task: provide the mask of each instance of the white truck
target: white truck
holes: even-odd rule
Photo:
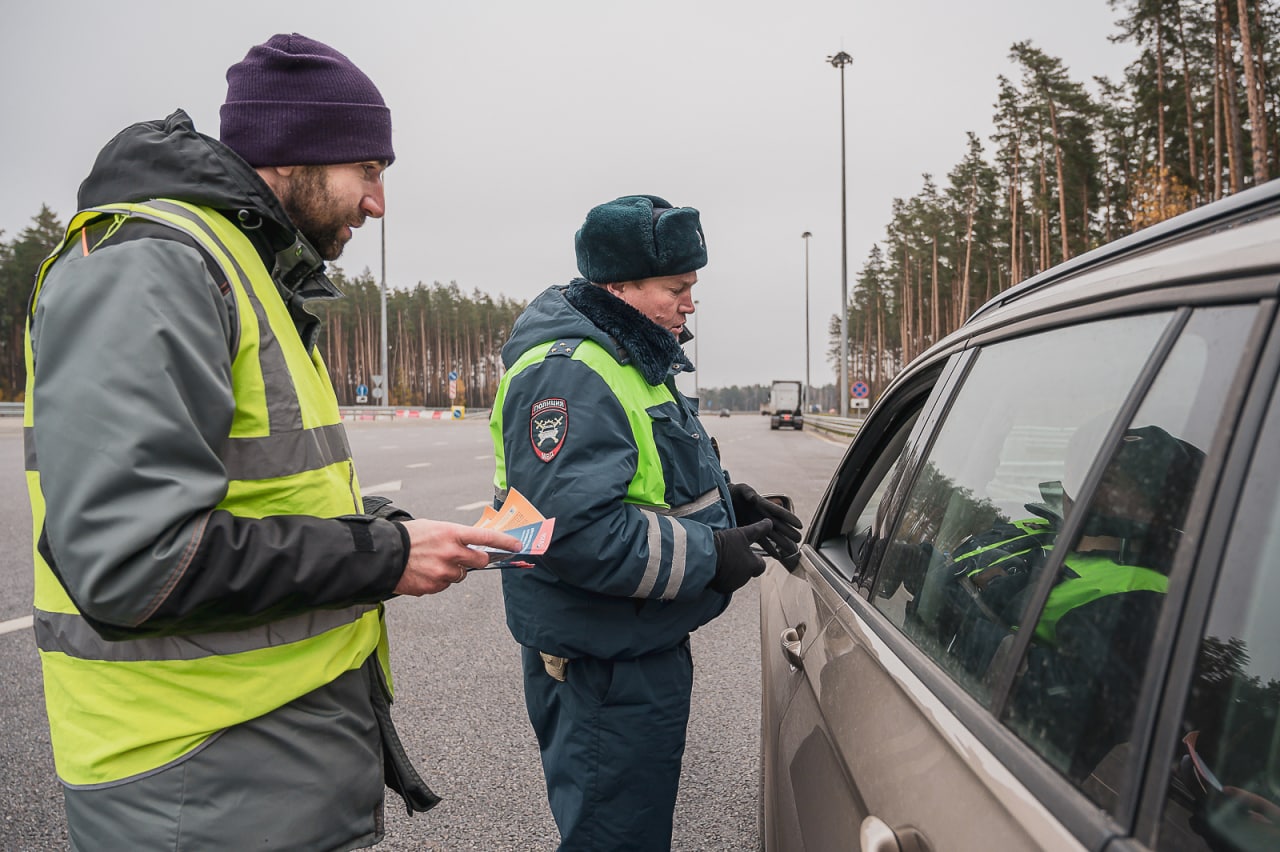
[[[803,383],[799,381],[783,380],[774,380],[771,387],[769,408],[770,412],[771,430],[776,430],[784,426],[802,431],[804,422],[803,409]]]

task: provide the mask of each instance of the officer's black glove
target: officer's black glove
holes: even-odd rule
[[[801,540],[802,523],[799,518],[785,508],[764,498],[749,485],[742,483],[734,483],[729,486],[734,511],[740,525],[751,524],[763,519],[772,520],[773,528],[766,541],[762,541],[762,547],[772,556],[785,562],[790,561],[793,556],[798,557],[798,545]]]
[[[406,511],[394,505],[389,498],[371,495],[362,497],[363,510],[364,514],[392,521],[401,521],[414,519],[412,515]]]
[[[764,519],[750,525],[714,531],[714,540],[717,552],[716,576],[708,586],[718,592],[729,594],[744,586],[751,578],[760,576],[766,567],[763,559],[752,550],[752,545],[767,535],[772,528],[772,521]]]

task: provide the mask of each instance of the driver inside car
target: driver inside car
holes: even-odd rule
[[[1145,659],[1168,585],[1168,576],[1194,484],[1204,459],[1203,452],[1154,425],[1127,429],[1091,498],[1076,542],[1064,560],[1036,624],[1027,660],[1010,705],[1013,717],[1030,726],[1052,721],[1050,737],[1058,740],[1064,771],[1087,774],[1108,749],[1125,738]],[[1089,428],[1081,427],[1068,446],[1063,484],[1042,484],[1043,502],[1026,506],[1034,517],[1002,524],[961,544],[950,566],[950,652],[975,678],[986,675],[999,648],[1018,628],[1027,599],[1056,546],[1063,518],[1069,516],[1093,454],[1082,451]]]

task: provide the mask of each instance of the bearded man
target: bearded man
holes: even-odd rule
[[[74,849],[353,849],[382,839],[384,784],[401,794],[411,814],[437,803],[403,751],[390,720],[391,682],[383,601],[396,594],[437,594],[488,560],[473,544],[516,551],[519,541],[496,532],[413,518],[384,499],[362,496],[334,391],[315,344],[319,323],[305,302],[341,296],[323,272],[366,218],[384,215],[383,171],[394,161],[390,113],[374,83],[342,53],[297,33],[274,36],[228,69],[219,141],[198,133],[185,112],[130,126],[108,143],[79,189],[79,211],[38,275],[27,321],[26,467],[35,528],[35,636],[41,659],[55,765],[63,787],[70,842]]]

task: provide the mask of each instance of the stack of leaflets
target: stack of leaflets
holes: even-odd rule
[[[490,553],[490,562],[485,568],[531,568],[534,564],[520,558],[539,555],[547,550],[553,534],[555,518],[545,518],[517,489],[511,488],[499,509],[486,507],[480,519],[473,526],[501,531],[520,540],[522,545],[520,551],[514,553],[485,546],[477,548]]]

